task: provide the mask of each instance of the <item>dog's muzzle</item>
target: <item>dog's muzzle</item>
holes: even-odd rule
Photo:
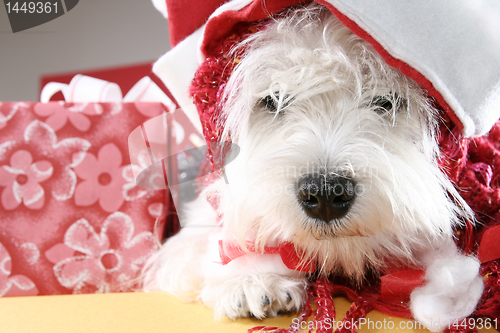
[[[311,174],[300,179],[298,183],[298,196],[299,202],[306,214],[312,218],[318,219],[328,223],[345,216],[351,207],[355,199],[355,183],[352,179],[345,177],[333,175]]]

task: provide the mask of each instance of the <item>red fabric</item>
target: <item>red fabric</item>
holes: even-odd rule
[[[263,251],[257,251],[252,244],[248,244],[247,248],[248,252],[246,252],[237,245],[229,244],[224,245],[222,240],[219,241],[219,251],[222,265],[226,265],[233,260],[242,256],[248,253],[269,254],[279,254],[283,262],[288,269],[313,273],[316,268],[316,263],[312,261],[305,261],[301,259],[301,255],[297,253],[293,244],[289,243],[282,243],[277,247],[265,247]]]
[[[117,83],[120,87],[124,96],[142,77],[149,76],[153,78],[152,69],[152,62],[148,63],[138,64],[93,70],[82,71],[70,73],[63,73],[55,75],[51,75],[43,76],[40,80],[40,91],[47,83],[52,82],[69,83],[76,74],[81,74],[110,82]],[[58,93],[52,97],[51,101],[64,100],[62,93]],[[159,87],[166,92],[166,89],[162,88],[163,85]]]
[[[226,1],[224,0],[205,0],[201,1],[193,0],[166,0],[169,26],[170,41],[173,47],[190,35],[203,25],[212,13]]]
[[[166,0],[169,26],[170,40],[173,47],[200,28],[208,19],[217,8],[227,2],[223,0],[209,0],[205,1],[189,0],[177,1],[179,0]],[[205,31],[210,38],[202,47],[202,49],[206,55],[210,54],[210,50],[215,47],[238,22],[248,22],[262,19],[285,8],[296,4],[311,1],[297,0],[280,0],[271,2],[269,1],[257,0],[241,10],[223,14],[215,18],[208,23]]]
[[[500,258],[500,248],[499,244],[500,236],[500,224],[485,231],[480,243],[478,251],[478,257],[481,263],[485,263],[489,261],[496,260]]]
[[[416,288],[424,284],[425,280],[424,278],[425,274],[425,270],[401,270],[381,277],[381,299],[387,301],[396,301],[409,300],[411,292]]]
[[[0,103],[0,193],[0,296],[40,295],[121,291],[129,291],[146,257],[156,250],[158,239],[162,234],[166,212],[172,208],[165,191],[144,190],[136,186],[128,153],[128,134],[152,116],[158,115],[158,104],[80,104],[51,102],[46,104],[40,103]]]
[[[451,170],[451,176],[453,176],[460,194],[475,212],[479,223],[473,228],[457,231],[458,245],[464,248],[467,241],[472,242],[472,252],[478,254],[482,264],[480,273],[484,276],[485,290],[476,310],[472,317],[487,317],[500,320],[500,260],[497,255],[500,251],[500,243],[494,241],[500,224],[500,122],[499,120],[486,136],[468,139],[464,139],[458,130],[447,124],[452,130],[442,131],[441,144],[444,160],[448,160],[446,171]],[[463,328],[454,328],[452,332],[464,332]]]
[[[265,19],[275,14],[288,7],[302,3],[306,3],[311,1],[297,0],[278,0],[274,1],[256,0],[239,11],[226,11],[217,16],[212,18],[206,25],[204,38],[201,46],[201,50],[205,56],[209,56],[214,55],[216,50],[221,42],[233,31],[235,26],[240,22],[251,22]]]

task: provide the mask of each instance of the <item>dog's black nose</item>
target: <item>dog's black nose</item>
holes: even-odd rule
[[[352,179],[345,177],[329,175],[307,175],[298,181],[298,196],[299,202],[307,215],[313,218],[320,219],[328,223],[335,219],[345,216],[354,202],[355,194],[355,183]]]

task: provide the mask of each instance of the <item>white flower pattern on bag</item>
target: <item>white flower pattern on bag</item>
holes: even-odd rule
[[[103,210],[109,213],[118,210],[122,205],[124,201],[133,201],[147,194],[147,191],[139,188],[135,184],[131,165],[122,166],[122,154],[118,148],[114,143],[108,143],[100,148],[97,157],[90,153],[86,155],[81,164],[74,168],[77,176],[83,180],[76,187],[74,199],[77,206],[90,206],[97,202]]]
[[[0,297],[7,296],[33,296],[38,295],[38,291],[34,283],[27,277],[23,275],[11,275],[12,266],[12,262],[11,257],[9,253],[2,243],[0,243]]]
[[[92,103],[72,104],[74,103],[57,102],[59,103],[37,103],[34,107],[34,113],[41,117],[47,117],[44,122],[50,126],[54,131],[58,131],[66,125],[68,121],[78,130],[81,132],[87,132],[90,128],[91,122],[86,115],[100,115],[103,113],[103,109],[100,104]]]
[[[7,210],[12,210],[18,207],[22,202],[27,207],[31,209],[39,209],[43,207],[45,200],[45,193],[44,188],[39,184],[52,176],[53,170],[51,163],[45,160],[34,162],[31,153],[25,150],[18,150],[10,157],[10,165],[5,165],[0,168],[0,185],[5,187],[2,192],[1,201],[3,207]]]
[[[6,186],[12,183],[12,174],[17,172],[18,175],[27,171],[21,168],[26,168],[27,152],[30,156],[37,155],[44,156],[45,162],[40,165],[36,164],[35,168],[47,168],[49,163],[53,168],[57,165],[60,171],[51,178],[51,194],[57,201],[66,200],[72,197],[74,193],[76,184],[76,176],[73,168],[83,160],[85,153],[91,146],[87,140],[79,138],[69,138],[58,141],[57,136],[52,128],[41,121],[35,120],[28,125],[24,132],[24,142],[14,141],[10,141],[0,144],[0,162],[7,157],[9,152],[14,151],[10,158],[10,166],[3,165],[3,171],[0,171],[0,186]],[[10,205],[13,209],[20,205],[19,197],[20,189],[15,183],[14,194],[8,192],[1,195],[8,197],[1,203]],[[28,203],[24,202],[27,207],[34,209],[40,209],[43,205],[34,194],[26,194],[29,198]],[[37,189],[36,195],[40,196],[40,189],[35,186],[28,188],[31,190]],[[15,150],[20,147],[25,147],[27,144],[30,150],[22,149]],[[20,176],[21,183],[29,181]],[[18,195],[13,200],[11,195]],[[40,178],[34,178],[41,182]],[[15,167],[11,164],[15,162]],[[41,169],[43,172],[47,169]],[[19,163],[23,164],[21,167]]]
[[[17,111],[21,108],[28,108],[29,104],[28,103],[20,102],[11,103],[7,102],[0,102],[0,130],[6,127],[8,122],[13,118]]]
[[[148,231],[140,233],[134,237],[134,224],[132,220],[126,213],[116,212],[106,218],[99,234],[95,230],[93,226],[85,219],[81,218],[70,226],[64,235],[64,243],[65,247],[73,250],[74,255],[59,261],[53,268],[58,281],[63,286],[73,290],[73,293],[97,293],[130,290],[130,283],[136,278],[147,257],[156,250],[157,242],[152,233]],[[61,244],[54,245],[60,248]]]

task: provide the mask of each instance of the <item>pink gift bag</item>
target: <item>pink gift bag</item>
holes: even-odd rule
[[[137,186],[134,177],[134,167],[130,160],[127,140],[130,133],[146,121],[167,111],[161,103],[77,103],[55,102],[45,103],[0,103],[0,296],[38,295],[130,291],[134,289],[137,277],[145,260],[158,246],[163,236],[165,220],[175,214],[168,190],[145,189]]]

